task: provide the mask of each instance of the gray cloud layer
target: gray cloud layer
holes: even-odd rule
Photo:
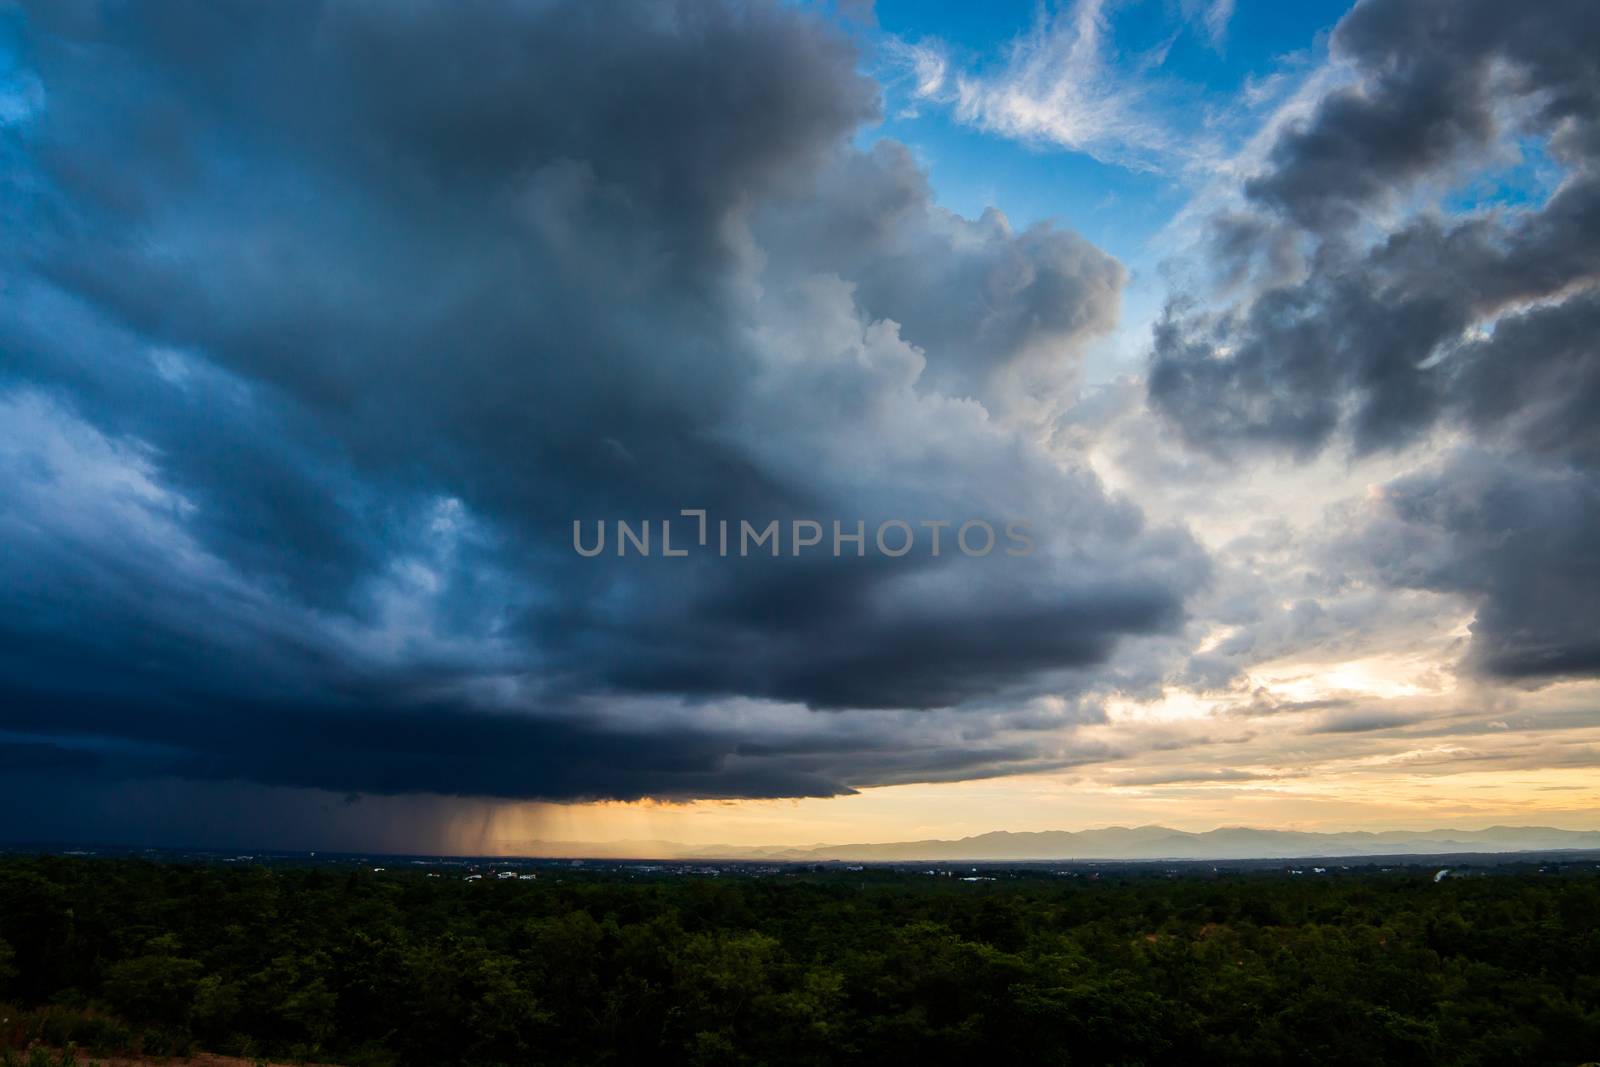
[[[1595,346],[1600,254],[1600,22],[1584,0],[1526,5],[1438,0],[1368,0],[1348,14],[1333,33],[1332,52],[1356,71],[1356,83],[1327,95],[1306,120],[1285,129],[1246,188],[1246,207],[1214,219],[1219,275],[1237,285],[1269,264],[1256,292],[1220,315],[1192,299],[1176,301],[1158,328],[1149,379],[1149,399],[1196,446],[1221,454],[1266,447],[1308,457],[1338,440],[1362,454],[1409,445],[1436,431],[1472,437],[1476,446],[1390,486],[1353,564],[1391,585],[1460,593],[1477,605],[1470,662],[1488,675],[1528,681],[1599,673],[1600,581],[1589,546],[1600,539],[1600,459],[1595,436],[1600,369]],[[1410,209],[1467,188],[1502,167],[1510,146],[1545,154],[1562,172],[1554,189],[1495,196],[1472,210]]]
[[[1060,738],[1006,728],[991,707],[1104,685],[1127,638],[1175,632],[1208,564],[1183,531],[1157,527],[1037,443],[1072,388],[1075,351],[1115,321],[1123,268],[1074,234],[1044,225],[1015,233],[997,212],[969,222],[936,207],[924,175],[899,145],[850,146],[878,103],[845,38],[810,14],[766,3],[36,5],[4,16],[23,49],[15,82],[27,104],[0,133],[5,201],[0,330],[5,556],[0,562],[0,720],[6,764],[390,793],[418,791],[521,797],[828,795],[863,785],[1031,770],[1073,761]],[[1031,519],[1040,551],[1010,558],[584,560],[570,550],[571,520],[671,518],[687,506],[734,519]]]

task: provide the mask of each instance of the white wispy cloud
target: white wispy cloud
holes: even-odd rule
[[[951,60],[941,42],[933,41],[915,43],[892,37],[885,42],[884,49],[892,63],[903,68],[909,75],[913,83],[911,92],[914,97],[924,99],[936,98],[943,92]]]
[[[1210,42],[1214,48],[1220,49],[1225,40],[1228,27],[1235,9],[1235,0],[1213,0],[1213,2],[1205,7],[1201,19]]]
[[[1172,115],[1186,90],[1158,73],[1176,34],[1146,52],[1123,56],[1113,43],[1109,0],[1079,0],[1061,11],[1042,11],[1029,30],[1010,42],[997,69],[964,68],[953,60],[948,46],[939,40],[891,41],[885,49],[890,61],[903,69],[913,100],[946,106],[958,121],[978,129],[1032,144],[1082,152],[1109,164],[1151,171],[1186,167],[1199,149],[1191,133],[1182,136]],[[1233,0],[1218,0],[1197,17],[1212,41],[1224,33]]]

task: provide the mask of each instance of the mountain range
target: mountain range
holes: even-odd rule
[[[641,858],[815,862],[1141,860],[1265,859],[1299,857],[1344,857],[1600,849],[1600,831],[1577,831],[1552,828],[1496,826],[1478,830],[1453,829],[1328,832],[1295,831],[1232,827],[1194,833],[1155,825],[1068,831],[1015,832],[995,831],[965,838],[792,847],[693,845],[657,840],[594,842],[548,841],[528,842],[527,855],[600,858]]]

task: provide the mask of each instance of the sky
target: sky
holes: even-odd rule
[[[1335,829],[1600,825],[1600,23],[1589,0],[1363,0],[1356,4],[1167,0],[1000,3],[534,0],[147,4],[3,2],[0,25],[0,840],[521,854],[553,840],[795,846],[1137,824]]]

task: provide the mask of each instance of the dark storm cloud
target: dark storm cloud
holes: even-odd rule
[[[1469,326],[1521,302],[1555,297],[1600,275],[1600,39],[1590,6],[1582,2],[1529,5],[1380,0],[1358,5],[1334,33],[1333,49],[1363,75],[1359,85],[1332,93],[1304,124],[1287,129],[1269,154],[1266,170],[1246,184],[1252,200],[1297,225],[1313,247],[1300,281],[1281,279],[1246,308],[1218,321],[1197,323],[1176,304],[1158,331],[1150,396],[1198,444],[1218,448],[1249,441],[1314,452],[1343,424],[1361,451],[1404,443],[1453,405],[1450,363],[1428,361]],[[1490,164],[1491,149],[1505,135],[1544,139],[1567,179],[1546,201],[1531,208],[1453,218],[1424,213],[1367,246],[1345,232],[1364,212],[1391,207],[1414,186],[1430,182],[1437,193]],[[1267,217],[1233,214],[1218,220],[1224,259],[1234,265],[1259,253],[1282,265],[1284,231]]]
[[[1485,672],[1507,678],[1533,680],[1564,675],[1600,674],[1600,566],[1594,548],[1600,528],[1600,481],[1591,470],[1464,452],[1437,468],[1410,475],[1386,487],[1379,516],[1362,534],[1358,546],[1389,584],[1462,594],[1479,604],[1472,628],[1472,659]]]
[[[41,771],[52,774],[93,769],[99,765],[100,761],[96,754],[51,743],[0,741],[0,771],[12,772]]]
[[[1245,190],[1247,207],[1217,219],[1219,275],[1230,285],[1264,277],[1260,290],[1231,309],[1214,313],[1193,297],[1174,300],[1156,331],[1148,396],[1193,445],[1221,455],[1268,447],[1308,458],[1333,442],[1347,442],[1357,455],[1412,444],[1437,428],[1471,434],[1482,450],[1391,485],[1366,564],[1392,584],[1459,593],[1478,605],[1470,661],[1488,675],[1533,680],[1600,671],[1593,649],[1600,578],[1582,546],[1600,539],[1600,516],[1592,504],[1600,479],[1594,424],[1600,386],[1595,337],[1600,259],[1600,26],[1591,4],[1373,0],[1356,5],[1332,35],[1332,52],[1355,70],[1355,83],[1327,94],[1306,120],[1286,128]],[[1549,194],[1513,191],[1469,211],[1405,210],[1407,203],[1438,201],[1501,167],[1512,144],[1545,154],[1563,173]],[[1412,554],[1419,540],[1428,543],[1425,566]]]
[[[1538,307],[1501,319],[1490,336],[1459,346],[1451,355],[1451,390],[1462,418],[1481,438],[1506,438],[1516,450],[1553,459],[1563,459],[1591,470],[1600,468],[1600,350],[1600,291],[1591,289],[1557,304]]]
[[[1498,112],[1519,100],[1529,105],[1528,127],[1533,131],[1556,134],[1558,150],[1580,158],[1597,148],[1591,124],[1600,116],[1600,73],[1593,54],[1597,36],[1591,5],[1584,0],[1559,0],[1522,6],[1489,0],[1370,0],[1359,4],[1338,24],[1331,42],[1331,53],[1356,65],[1364,77],[1360,85],[1329,93],[1308,122],[1283,133],[1270,153],[1267,171],[1245,183],[1248,196],[1281,211],[1308,229],[1329,229],[1354,224],[1363,212],[1401,195],[1414,183],[1448,177],[1450,168],[1488,148],[1502,123]]]
[[[876,709],[942,708],[1084,689],[1127,637],[1174,632],[1207,568],[1199,548],[1040,449],[1030,431],[1071,380],[1075,348],[1114,323],[1123,268],[1075,235],[1043,224],[1017,233],[995,212],[973,223],[937,208],[924,175],[899,146],[850,147],[878,104],[845,38],[812,14],[768,3],[39,5],[6,15],[30,101],[0,133],[6,201],[0,321],[5,634],[0,727],[91,744],[108,772],[352,790],[569,797],[832,795],[865,784],[1030,770],[1075,759],[1048,738],[955,745],[948,716]],[[571,550],[571,521],[673,519],[683,506],[743,519],[1032,519],[1041,551],[1025,558],[582,560]]]
[[[1323,245],[1310,260],[1304,281],[1268,289],[1242,309],[1202,322],[1191,304],[1175,301],[1157,327],[1149,386],[1152,403],[1175,421],[1191,443],[1220,452],[1253,445],[1287,449],[1304,456],[1322,449],[1342,426],[1359,453],[1411,443],[1442,417],[1458,418],[1471,386],[1449,354],[1469,327],[1529,301],[1555,298],[1600,276],[1600,176],[1599,169],[1574,178],[1539,208],[1526,214],[1458,220],[1424,217],[1407,223],[1371,248],[1354,249],[1340,240]]]

